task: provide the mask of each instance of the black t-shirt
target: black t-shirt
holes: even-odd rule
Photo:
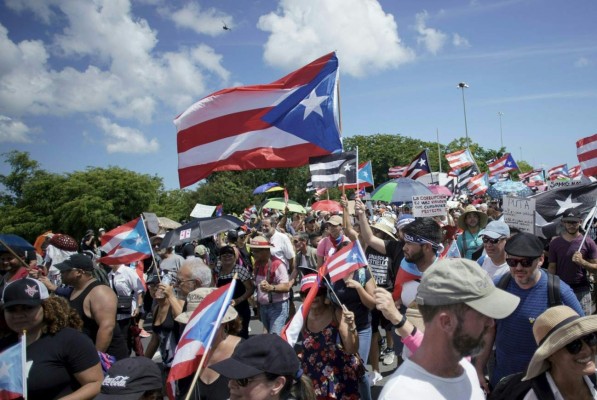
[[[365,252],[369,266],[378,286],[392,290],[398,268],[403,257],[403,243],[395,240],[387,240],[384,241],[386,253],[382,254],[370,246],[368,246]]]
[[[333,284],[333,289],[341,303],[345,305],[349,311],[353,312],[355,316],[355,323],[358,331],[368,328],[371,324],[371,312],[362,302],[356,289],[348,288],[343,279],[341,279]],[[363,267],[353,273],[352,279],[360,283],[364,287],[371,277],[369,270],[365,267]]]
[[[47,334],[43,335],[35,342],[27,346],[27,367],[30,365],[28,377],[28,399],[33,400],[37,399],[44,400],[59,398],[68,395],[81,387],[73,374],[87,370],[100,362],[95,346],[88,336],[72,328],[64,328],[54,335]],[[1,341],[0,346],[2,350],[18,341],[16,335]]]

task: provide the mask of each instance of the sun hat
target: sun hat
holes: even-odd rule
[[[496,287],[487,273],[475,261],[459,258],[445,259],[438,261],[426,270],[418,288],[416,298],[416,304],[423,305],[438,306],[464,303],[484,315],[496,319],[501,319],[506,317],[514,311],[520,302],[520,298]]]
[[[187,306],[186,311],[178,315],[175,319],[176,322],[187,324],[193,312],[200,304],[204,299],[204,298],[212,292],[218,288],[198,288],[188,294],[186,299],[187,301]],[[223,324],[231,321],[237,318],[238,314],[236,310],[232,307],[228,307],[224,315],[221,323]]]
[[[230,358],[218,362],[210,366],[211,369],[230,379],[238,379],[249,378],[265,372],[280,376],[291,376],[295,377],[299,373],[300,363],[298,358],[293,348],[284,340],[279,336],[275,334],[259,334],[239,343],[234,350]]]
[[[492,221],[488,223],[486,227],[479,232],[479,236],[487,236],[492,239],[496,239],[510,236],[510,231],[509,227],[506,223],[502,221],[496,220],[497,221]]]
[[[138,400],[146,391],[151,390],[162,389],[162,378],[160,370],[156,363],[146,357],[131,357],[117,361],[109,368],[101,386],[101,393],[94,399],[104,400],[108,399],[131,400]]]
[[[575,340],[593,332],[597,332],[597,315],[593,315],[584,317],[580,317],[574,310],[567,306],[562,305],[549,308],[537,317],[533,325],[533,334],[538,346],[528,366],[526,376],[521,380],[528,380],[533,378],[548,370],[550,365],[547,359],[553,354]]]
[[[521,257],[531,257],[535,258],[540,257],[543,253],[544,246],[540,239],[535,235],[525,232],[520,232],[507,240],[505,247],[505,252],[509,255]]]
[[[582,221],[582,218],[580,213],[579,210],[572,208],[565,210],[562,216],[561,221],[564,222],[578,222]]]
[[[332,215],[327,222],[328,223],[332,225],[337,226],[342,225],[343,221],[341,216],[339,215]]]
[[[54,265],[58,270],[63,271],[74,269],[79,269],[87,271],[94,271],[94,266],[92,260],[87,256],[83,254],[78,253],[70,255],[70,257],[61,263]]]
[[[370,227],[380,231],[388,235],[396,241],[395,235],[397,231],[395,225],[396,223],[394,219],[390,217],[381,217]]]
[[[250,239],[248,246],[251,248],[273,248],[274,246],[263,236],[255,236],[254,238]]]
[[[474,205],[468,205],[458,219],[458,225],[462,230],[466,230],[467,228],[465,221],[467,214],[474,213],[478,214],[479,220],[479,226],[482,230],[487,224],[488,218],[487,214],[478,211]]]
[[[300,282],[300,292],[306,292],[310,290],[314,285],[317,285],[317,274],[306,274],[308,275],[304,275]],[[319,287],[321,288],[325,287],[324,284],[323,279],[320,283],[319,281]]]
[[[12,281],[4,287],[2,295],[2,301],[5,308],[17,305],[36,306],[41,304],[43,299],[44,300],[49,297],[49,293],[45,285],[35,279],[26,277]]]

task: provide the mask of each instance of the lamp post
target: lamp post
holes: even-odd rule
[[[462,97],[464,114],[465,130],[467,149],[469,149],[470,145],[470,140],[469,140],[467,123],[466,112],[464,89],[469,87],[466,83],[462,82],[460,82],[457,87],[461,89],[462,91]]]
[[[501,148],[503,148],[504,147],[503,142],[502,123],[502,117],[504,114],[505,113],[501,112],[502,111],[498,112],[499,119],[500,125],[500,134]]]

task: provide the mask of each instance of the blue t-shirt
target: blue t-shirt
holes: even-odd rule
[[[530,289],[521,289],[512,277],[505,291],[520,297],[521,301],[515,311],[505,319],[496,320],[495,357],[495,366],[493,374],[490,380],[494,388],[501,378],[511,374],[525,371],[537,347],[532,331],[534,320],[549,307],[547,285],[548,279],[545,270],[540,270],[541,277],[538,283]],[[579,315],[584,316],[584,312],[572,290],[565,282],[560,281],[560,290],[562,302],[576,311]],[[502,276],[498,276],[493,282],[497,285]]]

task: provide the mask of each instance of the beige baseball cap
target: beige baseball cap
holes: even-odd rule
[[[194,311],[199,305],[207,295],[208,295],[218,288],[199,288],[187,294],[187,310],[176,317],[175,320],[180,323],[186,324],[189,320]],[[235,319],[238,315],[237,311],[233,307],[229,306],[222,320],[222,324],[229,322]]]

